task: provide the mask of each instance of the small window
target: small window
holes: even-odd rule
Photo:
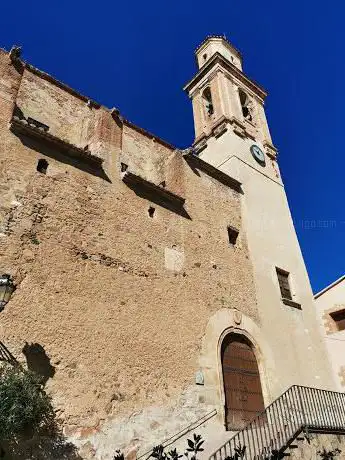
[[[330,314],[336,325],[338,331],[340,331],[345,330],[345,309],[331,313]]]
[[[204,55],[203,53],[203,60],[206,61],[207,57],[207,56],[206,52]]]
[[[149,217],[152,218],[154,217],[155,212],[155,208],[150,206],[148,210]]]
[[[278,279],[280,289],[282,298],[292,300],[292,296],[290,287],[289,278],[289,273],[285,271],[278,268],[276,268],[276,271]]]
[[[229,244],[233,246],[236,244],[239,231],[233,227],[229,226],[227,229],[228,234]]]
[[[214,113],[214,108],[212,100],[212,96],[211,91],[209,87],[207,87],[204,91],[202,96],[204,105],[205,111],[208,117],[211,117]]]
[[[49,163],[44,159],[39,159],[39,160],[37,164],[37,171],[43,174],[46,174]]]

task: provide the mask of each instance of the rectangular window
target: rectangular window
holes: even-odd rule
[[[331,313],[330,314],[335,323],[336,323],[337,329],[339,331],[345,330],[345,308],[344,310],[338,311]]]
[[[277,275],[280,289],[282,298],[292,300],[292,296],[290,287],[289,278],[289,273],[285,271],[278,268],[276,268]]]

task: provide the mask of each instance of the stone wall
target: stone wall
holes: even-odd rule
[[[49,364],[46,368],[47,388],[51,393],[66,434],[84,447],[85,457],[108,459],[116,448],[140,447],[142,451],[172,434],[210,411],[215,406],[204,401],[203,388],[195,386],[195,373],[199,368],[200,349],[209,318],[222,308],[237,308],[254,321],[258,318],[252,269],[241,218],[241,195],[203,172],[190,167],[179,152],[120,118],[113,119],[108,109],[101,107],[88,107],[86,101],[54,82],[20,65],[14,67],[5,52],[0,52],[0,106],[5,107],[0,120],[1,271],[13,275],[17,289],[0,317],[1,339],[18,359],[35,366],[34,352],[43,349]],[[32,117],[49,126],[52,134],[81,148],[88,144],[99,150],[104,161],[104,169],[101,173],[81,158],[75,159],[45,142],[12,133],[8,126],[15,109],[27,117]],[[130,171],[157,184],[165,180],[165,188],[186,199],[183,212],[177,212],[166,205],[159,195],[147,197],[141,187],[130,187],[121,180],[120,162],[126,163]],[[229,246],[227,232],[228,225],[240,229],[236,247]],[[45,158],[49,164],[46,175],[36,172],[37,160]],[[148,215],[149,207],[154,208],[153,218]]]

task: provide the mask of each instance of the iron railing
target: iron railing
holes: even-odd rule
[[[279,453],[283,452],[301,431],[307,431],[345,432],[345,393],[339,393],[325,390],[294,385],[287,390],[241,431],[240,431],[210,456],[210,460],[223,460],[227,457],[235,455],[235,448],[246,446],[244,460],[264,460],[272,458]]]
[[[0,361],[6,362],[15,366],[19,365],[16,359],[4,344],[0,340]]]
[[[205,423],[212,418],[217,414],[217,410],[213,408],[213,410],[204,415],[193,422],[178,432],[161,442],[157,444],[161,445],[165,448],[174,443],[183,436],[194,430]],[[136,457],[139,460],[145,456],[147,460],[150,458],[153,451],[153,448]]]

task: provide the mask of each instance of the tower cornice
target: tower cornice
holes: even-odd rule
[[[244,73],[231,63],[218,52],[216,52],[201,68],[198,72],[183,88],[186,92],[190,93],[195,86],[199,83],[202,78],[204,78],[211,69],[218,64],[233,76],[235,77],[254,92],[257,96],[263,100],[267,97],[267,91],[253,80],[248,78]]]
[[[237,54],[240,59],[242,59],[242,54],[227,38],[223,35],[208,35],[197,47],[195,50],[195,54],[196,53],[206,44],[211,40],[214,39],[219,39],[226,43],[228,47],[229,47]]]

